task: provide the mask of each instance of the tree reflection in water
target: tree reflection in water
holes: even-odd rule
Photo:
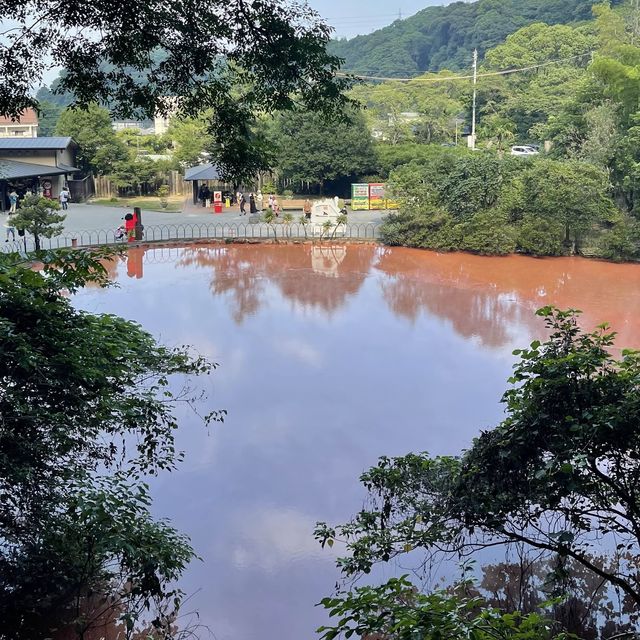
[[[172,262],[179,268],[195,267],[212,271],[210,287],[213,294],[228,297],[234,321],[239,324],[256,315],[263,306],[269,304],[268,285],[276,286],[283,297],[304,310],[319,310],[331,317],[359,292],[367,277],[377,274],[383,297],[391,312],[413,322],[424,312],[450,322],[458,334],[494,348],[515,345],[542,331],[541,324],[533,314],[537,308],[550,304],[563,308],[578,308],[584,310],[583,323],[588,329],[606,320],[619,331],[619,345],[640,346],[640,298],[637,294],[637,284],[640,279],[640,265],[615,264],[577,258],[484,257],[461,253],[445,254],[413,249],[381,247],[371,244],[329,244],[221,244],[130,248],[127,254],[106,266],[115,279],[120,261],[125,263],[128,277],[139,279],[144,276],[144,263]]]
[[[240,324],[249,317],[254,316],[262,305],[267,304],[266,283],[274,284],[285,298],[305,309],[318,309],[331,316],[346,304],[347,300],[358,292],[370,270],[377,249],[371,245],[262,245],[245,245],[201,247],[185,247],[176,263],[180,267],[191,267],[212,268],[211,290],[215,295],[230,294],[232,301],[232,314],[236,323]]]
[[[512,344],[515,337],[521,343],[523,338],[512,335],[517,327],[524,327],[529,335],[541,334],[542,326],[534,315],[535,310],[545,305],[581,309],[584,327],[591,328],[606,320],[619,332],[618,344],[622,346],[640,346],[640,297],[637,289],[640,276],[640,265],[607,263],[579,258],[547,258],[543,260],[521,256],[495,257],[490,258],[460,253],[446,254],[410,249],[381,248],[376,267],[389,277],[381,283],[385,300],[394,312],[414,321],[422,310],[449,321],[458,333],[465,337],[475,337],[487,346],[496,347]]]

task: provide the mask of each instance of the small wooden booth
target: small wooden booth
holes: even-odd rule
[[[220,186],[220,174],[216,166],[210,163],[206,164],[203,164],[188,168],[185,172],[184,181],[192,182],[193,204],[197,204],[200,185],[203,183],[215,183],[209,186]]]

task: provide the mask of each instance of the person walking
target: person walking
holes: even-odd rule
[[[68,191],[66,185],[61,191],[59,195],[59,200],[63,211],[68,209],[68,202],[70,198],[70,192]]]
[[[6,237],[5,242],[9,242],[9,235],[11,234],[13,242],[17,241],[16,240],[16,230],[12,222],[12,213],[10,212],[5,219],[4,224],[6,231]]]
[[[256,198],[257,207],[260,212],[263,210],[263,195],[260,189],[259,189],[257,193]]]
[[[211,199],[211,192],[207,184],[204,187],[203,194],[204,198],[203,199],[203,207],[209,208]]]
[[[280,207],[276,197],[274,195],[273,200],[272,208],[277,218],[278,216],[279,218]]]
[[[14,188],[10,193],[9,196],[10,209],[9,212],[11,214],[16,213],[18,201],[18,195]]]
[[[201,184],[199,188],[198,195],[198,199],[200,200],[202,207],[205,207],[205,192],[206,186],[205,184]]]
[[[303,207],[303,212],[306,219],[309,220],[311,219],[312,206],[311,202],[308,198],[304,200]]]
[[[258,210],[257,211],[256,200],[255,196],[252,192],[250,195],[249,201],[250,207],[250,213],[252,214],[256,214]]]
[[[246,211],[245,209],[246,203],[246,199],[243,193],[241,193],[239,199],[240,211],[240,215],[246,215]]]
[[[273,211],[274,207],[274,202],[275,198],[273,194],[270,194],[268,197],[268,208],[272,209]]]

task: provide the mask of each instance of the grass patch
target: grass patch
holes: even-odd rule
[[[130,208],[139,207],[144,211],[167,212],[178,212],[182,210],[185,196],[179,195],[168,196],[168,206],[163,208],[157,196],[148,196],[121,198],[115,200],[107,199],[94,199],[89,202],[91,204],[121,208],[126,207]]]

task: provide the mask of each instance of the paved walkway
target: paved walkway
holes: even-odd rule
[[[186,212],[159,212],[143,211],[143,224],[146,228],[145,239],[168,239],[184,237],[199,237],[198,225],[213,225],[208,230],[204,230],[204,238],[223,223],[227,225],[239,224],[246,229],[251,229],[251,237],[269,237],[270,233],[267,225],[249,225],[249,215],[241,216],[237,207],[233,207],[220,214],[203,211],[202,207],[189,206]],[[43,248],[70,246],[72,237],[78,237],[79,243],[116,242],[114,231],[122,224],[125,214],[131,211],[131,208],[86,204],[70,204],[64,224],[63,234],[48,241],[43,238]],[[349,237],[360,238],[374,238],[375,230],[371,228],[371,224],[379,223],[387,212],[383,211],[348,212]],[[18,238],[17,243],[4,244],[6,230],[3,226],[7,216],[0,213],[0,241],[3,250],[21,250],[24,242]],[[33,249],[32,237],[27,236],[27,250]],[[303,212],[293,212],[296,221]],[[181,225],[194,225],[189,228]]]
[[[87,204],[70,204],[64,226],[66,232],[116,229],[121,224],[125,214],[132,210],[129,208]],[[222,214],[214,214],[210,212],[204,212],[203,208],[190,206],[186,212],[158,212],[142,211],[143,225],[172,225],[187,224],[244,223],[248,221],[248,216],[240,216],[238,208],[224,209]],[[362,223],[379,222],[387,212],[381,211],[358,211],[348,213],[348,219],[350,223]],[[302,213],[301,212],[292,212],[297,219]],[[0,215],[1,225],[7,216]]]

